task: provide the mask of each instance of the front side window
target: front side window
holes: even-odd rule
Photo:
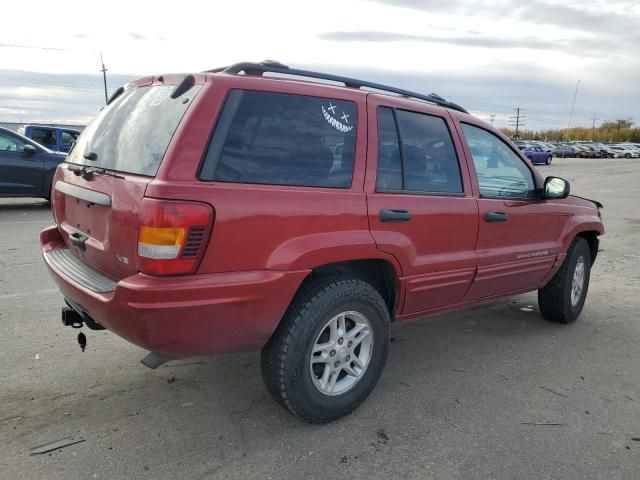
[[[530,198],[534,196],[535,190],[532,173],[521,158],[513,151],[497,136],[485,130],[462,122],[462,128],[471,152],[478,179],[481,196],[491,198]]]
[[[54,131],[50,129],[46,128],[41,128],[33,127],[31,130],[31,138],[38,143],[42,145],[51,145],[56,143]]]
[[[269,92],[232,90],[228,96],[219,118],[200,173],[200,179],[228,182],[318,187],[349,188],[351,184],[354,164],[357,123],[357,111],[355,102],[326,98]]]
[[[378,110],[378,160],[377,191],[394,190],[421,193],[437,193],[459,194],[463,192],[460,170],[453,142],[445,121],[440,117],[402,110],[396,110],[382,106]]]
[[[18,139],[10,135],[4,133],[0,133],[0,152],[20,152],[24,151],[25,143]]]

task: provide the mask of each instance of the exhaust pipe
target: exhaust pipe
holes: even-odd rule
[[[178,358],[173,356],[160,354],[155,352],[151,352],[141,360],[142,364],[151,369],[155,369],[165,363]]]

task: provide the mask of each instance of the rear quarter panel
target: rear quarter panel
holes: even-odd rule
[[[366,93],[303,82],[236,76],[217,75],[209,77],[199,96],[198,100],[187,113],[175,134],[156,179],[149,184],[146,195],[152,197],[195,200],[210,204],[215,210],[215,225],[198,273],[212,273],[261,269],[284,270],[310,269],[329,263],[348,260],[388,257],[377,250],[369,231],[366,200],[363,188],[365,172],[367,127]],[[357,104],[358,126],[356,137],[356,157],[351,188],[345,189],[245,184],[197,180],[197,173],[213,130],[217,115],[230,89],[257,90],[314,96],[353,101]]]

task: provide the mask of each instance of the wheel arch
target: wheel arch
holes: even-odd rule
[[[378,258],[363,259],[332,262],[315,267],[301,283],[293,298],[301,294],[307,287],[320,277],[331,275],[341,275],[354,277],[368,283],[378,291],[384,300],[389,312],[392,322],[396,313],[401,306],[403,297],[399,277],[398,266],[386,259]]]
[[[577,233],[575,238],[581,237],[585,239],[589,246],[591,254],[591,264],[595,263],[599,247],[599,238],[600,232],[593,230],[585,230]]]

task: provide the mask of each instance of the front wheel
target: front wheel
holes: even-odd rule
[[[552,156],[550,155],[549,155],[546,160],[545,163],[546,165],[550,165],[552,160]]]
[[[272,338],[262,351],[262,373],[266,387],[275,400],[295,415],[311,423],[327,423],[350,413],[363,402],[376,385],[386,361],[389,347],[389,313],[386,305],[380,294],[369,284],[358,279],[339,277],[320,277],[311,284],[295,299]]]
[[[586,240],[582,237],[577,237],[572,243],[562,266],[546,286],[538,291],[538,303],[543,317],[548,320],[561,323],[572,323],[579,317],[585,301],[589,284],[591,264],[591,250]]]

